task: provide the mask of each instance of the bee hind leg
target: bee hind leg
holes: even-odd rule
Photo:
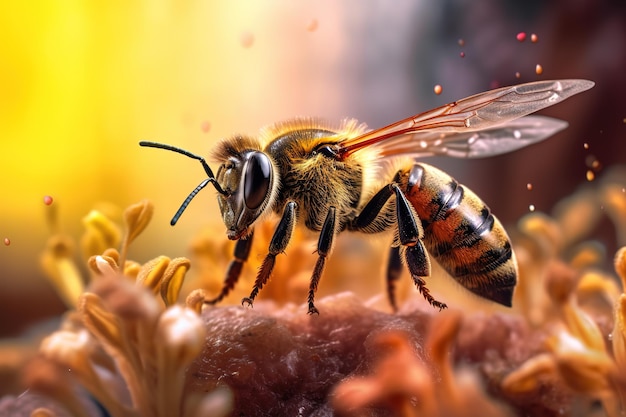
[[[418,290],[429,303],[433,306],[440,309],[447,308],[447,305],[434,299],[427,287],[424,277],[430,276],[430,260],[422,241],[424,234],[422,226],[415,212],[410,205],[405,195],[397,184],[393,184],[392,187],[396,195],[396,214],[398,226],[398,238],[402,247],[401,251],[403,255],[412,278]]]
[[[401,275],[403,267],[401,257],[400,249],[398,246],[394,246],[390,249],[386,275],[387,289],[387,293],[389,302],[394,312],[398,310],[396,299],[396,283],[399,279]]]
[[[420,241],[418,245],[404,247],[404,256],[412,278],[418,290],[429,303],[440,310],[447,308],[446,304],[434,299],[426,285],[426,283],[423,277],[429,276],[430,265],[429,264],[428,257],[422,244]]]
[[[430,276],[430,261],[422,241],[424,234],[421,222],[398,184],[394,182],[380,189],[369,201],[364,207],[361,212],[352,222],[347,225],[347,229],[362,231],[368,233],[385,230],[393,222],[397,222],[399,245],[394,245],[391,249],[387,272],[387,290],[390,303],[393,309],[397,310],[395,294],[395,282],[399,277],[402,266],[401,258],[404,259],[414,282],[419,291],[430,304],[440,309],[446,308],[445,304],[435,300],[428,290],[424,277]],[[395,192],[396,199],[396,208],[395,217],[385,210],[387,202]]]

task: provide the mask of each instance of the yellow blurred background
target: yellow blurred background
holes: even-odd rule
[[[10,239],[10,245],[0,247],[2,316],[3,321],[17,312],[6,306],[16,300],[39,299],[38,294],[50,290],[38,267],[38,256],[49,233],[44,210],[58,210],[60,228],[78,237],[82,230],[80,220],[97,202],[112,202],[122,207],[147,197],[157,204],[153,227],[141,237],[150,243],[142,253],[132,255],[144,260],[161,252],[173,256],[185,254],[190,234],[203,222],[219,221],[211,193],[199,197],[175,231],[168,226],[169,219],[186,194],[203,178],[199,164],[173,154],[139,148],[139,139],[163,140],[206,155],[213,141],[237,131],[254,132],[266,123],[319,109],[334,115],[342,91],[319,88],[320,77],[311,76],[321,66],[311,67],[312,57],[331,57],[340,46],[331,39],[332,15],[323,19],[326,30],[312,33],[320,12],[319,6],[293,8],[289,2],[277,2],[273,5],[246,1],[230,3],[193,1],[99,2],[61,1],[32,4],[12,2],[0,6],[1,61],[0,164],[3,168],[0,237]],[[43,205],[44,195],[53,196],[53,207]]]
[[[608,2],[601,14],[587,12],[592,2],[580,2],[575,6],[487,2],[479,7],[452,2],[348,2],[271,0],[260,2],[241,0],[227,2],[185,1],[88,2],[65,0],[53,2],[4,2],[0,8],[0,239],[10,238],[10,245],[0,245],[0,334],[14,334],[38,318],[64,311],[38,266],[38,257],[50,233],[45,211],[57,210],[59,228],[77,237],[82,232],[81,218],[99,202],[111,202],[122,207],[148,197],[156,206],[153,223],[131,248],[130,257],[141,262],[158,255],[187,256],[190,237],[202,226],[215,225],[216,234],[223,233],[212,190],[200,194],[174,229],[168,221],[188,192],[204,178],[199,163],[172,153],[139,147],[137,141],[147,139],[169,143],[205,155],[216,140],[236,132],[253,133],[266,124],[299,115],[319,116],[334,121],[354,116],[374,128],[494,86],[536,80],[535,64],[543,64],[543,78],[591,78],[599,84],[593,92],[546,112],[568,120],[573,126],[538,151],[536,147],[489,161],[441,161],[441,166],[473,188],[505,222],[512,222],[532,204],[546,211],[584,179],[585,141],[605,165],[619,161],[624,144],[612,141],[624,135],[623,108],[609,103],[623,103],[624,18],[611,10],[618,3]],[[538,32],[540,42],[520,44],[514,36],[520,31]],[[603,38],[616,42],[614,49],[601,49]],[[52,207],[42,203],[45,195],[54,197]],[[435,96],[433,85],[442,84],[443,94]],[[535,184],[531,197],[525,189],[528,182]],[[599,103],[606,103],[609,110],[599,111]]]

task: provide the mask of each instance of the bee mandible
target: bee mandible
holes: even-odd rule
[[[286,250],[295,227],[301,225],[318,234],[316,263],[311,276],[308,294],[308,314],[319,314],[314,302],[315,293],[337,235],[344,231],[375,233],[392,230],[393,234],[386,275],[389,303],[396,310],[395,282],[406,265],[418,290],[432,306],[441,309],[448,307],[430,294],[425,281],[431,274],[431,256],[462,286],[480,296],[510,307],[517,278],[517,265],[510,241],[501,223],[474,193],[441,170],[415,160],[422,157],[437,155],[464,158],[486,157],[512,151],[540,141],[565,128],[568,123],[551,118],[528,115],[590,88],[595,84],[591,81],[571,79],[533,82],[487,91],[402,120],[377,130],[368,131],[354,120],[346,120],[338,128],[316,119],[298,118],[264,128],[258,137],[236,135],[218,142],[211,158],[220,164],[216,176],[203,157],[170,145],[145,141],[139,145],[173,151],[200,161],[207,176],[187,197],[170,222],[174,225],[195,195],[210,183],[216,189],[219,207],[228,238],[237,241],[220,294],[205,303],[215,304],[228,295],[238,280],[250,252],[255,223],[273,213],[280,217],[250,294],[241,303],[251,306],[258,293],[269,280],[278,255]],[[393,170],[382,184],[379,179],[389,165]]]

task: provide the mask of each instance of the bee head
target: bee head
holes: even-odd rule
[[[255,150],[248,150],[229,157],[227,161],[220,166],[216,178],[217,182],[225,193],[218,193],[218,202],[224,223],[227,228],[228,239],[235,240],[244,237],[249,234],[249,228],[267,208],[274,194],[275,186],[275,177],[273,164],[268,155],[263,152]]]
[[[234,139],[222,142],[220,159],[225,161],[220,167],[216,177],[203,157],[177,147],[161,143],[146,141],[141,141],[140,146],[163,149],[175,152],[200,161],[207,176],[187,197],[173,217],[170,224],[174,226],[191,201],[206,185],[212,184],[218,193],[218,202],[224,223],[226,225],[228,238],[234,240],[247,236],[250,231],[250,227],[265,210],[272,200],[278,187],[275,178],[274,166],[268,155],[258,150],[254,150],[255,143],[246,138],[236,137]]]

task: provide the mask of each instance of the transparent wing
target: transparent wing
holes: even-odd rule
[[[518,149],[543,140],[566,128],[568,124],[564,121],[542,116],[525,116],[502,125],[478,131],[443,133],[431,131],[418,132],[401,136],[396,139],[371,146],[380,146],[382,156],[410,156],[414,158],[433,156],[445,156],[459,158],[478,158],[492,156],[513,151]]]
[[[558,103],[573,95],[588,90],[595,84],[590,80],[563,80],[540,81],[501,88],[478,94],[405,119],[390,125],[341,142],[339,152],[343,155],[348,155],[364,147],[375,145],[380,147],[383,156],[410,154],[415,156],[442,155],[465,158],[488,156],[508,152],[542,140],[567,126],[564,122],[542,117],[524,117],[531,113]]]

